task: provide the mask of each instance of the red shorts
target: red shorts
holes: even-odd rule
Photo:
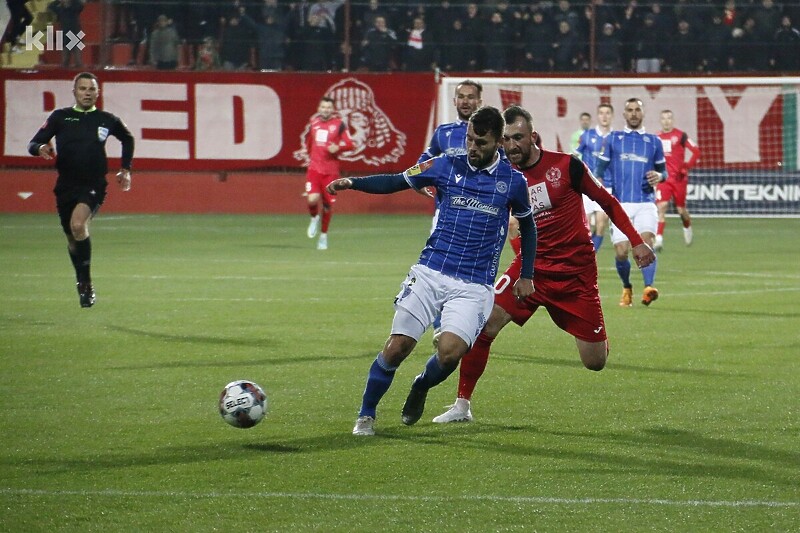
[[[518,277],[522,266],[518,255],[506,271],[495,284],[495,303],[511,315],[513,321],[521,326],[533,315],[540,306],[544,306],[555,324],[560,328],[577,338],[589,342],[601,342],[607,339],[598,288],[596,262],[576,273],[558,274],[535,271],[534,282],[535,293],[519,303],[511,292]]]
[[[334,203],[336,198],[326,191],[326,186],[334,180],[339,178],[339,174],[323,174],[311,169],[308,169],[307,174],[307,179],[305,185],[305,191],[308,195],[315,194],[321,194],[323,199],[323,204],[330,205]]]
[[[656,202],[669,202],[672,198],[676,207],[685,208],[686,204],[686,200],[688,180],[684,179],[680,180],[669,179],[662,183],[658,184],[656,194]]]

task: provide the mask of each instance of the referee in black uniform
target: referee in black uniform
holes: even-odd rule
[[[91,255],[91,243],[89,233],[89,221],[99,209],[106,195],[108,163],[105,148],[107,137],[111,135],[119,139],[122,145],[122,169],[115,175],[123,192],[129,190],[131,185],[130,171],[134,148],[134,138],[122,120],[110,113],[97,109],[95,105],[99,95],[98,81],[94,73],[82,72],[74,78],[73,93],[76,104],[72,107],[55,110],[28,144],[28,151],[32,155],[50,159],[57,155],[56,165],[58,176],[54,190],[59,217],[68,242],[68,251],[76,272],[78,293],[81,307],[91,307],[96,301],[90,273]],[[55,150],[50,143],[53,136],[56,140]]]

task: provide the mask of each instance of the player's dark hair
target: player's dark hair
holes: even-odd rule
[[[663,109],[660,113],[662,114],[667,113],[674,114],[672,110],[668,109]]]
[[[643,103],[640,98],[632,97],[625,101],[626,105],[629,103],[639,103],[643,108]]]
[[[587,112],[584,112],[579,115],[579,118],[583,118],[586,117],[590,119],[591,119],[591,114]]]
[[[498,109],[490,106],[485,106],[480,108],[471,115],[470,120],[474,132],[479,136],[483,136],[490,132],[498,141],[502,138],[505,122],[502,115]]]
[[[329,96],[326,95],[326,96],[321,97],[320,102],[328,102],[334,105],[335,108],[335,103],[333,98]]]
[[[483,89],[483,85],[473,80],[467,79],[458,84],[456,87],[456,92],[460,86],[470,86],[476,89],[478,93],[478,97],[481,97]]]
[[[515,104],[510,106],[504,110],[503,115],[506,124],[512,124],[517,121],[520,117],[524,119],[531,131],[533,130],[533,120],[531,114],[526,110],[520,106]]]
[[[608,108],[613,114],[614,110],[614,109],[612,105],[608,103],[600,103],[597,108],[598,110],[602,108]]]
[[[74,77],[73,82],[73,89],[76,85],[77,87],[78,80],[83,79],[89,79],[93,80],[99,84],[98,78],[92,73],[90,72],[81,72]]]

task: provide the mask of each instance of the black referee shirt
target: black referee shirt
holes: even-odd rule
[[[122,168],[130,169],[134,150],[134,139],[127,127],[117,116],[94,107],[86,112],[70,107],[55,110],[29,143],[28,150],[31,155],[39,155],[39,148],[55,137],[56,143],[58,179],[55,187],[105,182],[108,166],[105,144],[109,134],[122,142]]]

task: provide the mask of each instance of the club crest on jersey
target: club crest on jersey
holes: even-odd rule
[[[504,182],[497,182],[496,187],[497,192],[504,194],[508,191],[508,184]]]
[[[103,142],[107,139],[109,132],[108,128],[102,127],[103,126],[99,127],[97,132],[99,141]]]
[[[407,176],[413,176],[418,175],[424,172],[433,166],[433,161],[434,160],[430,159],[417,164],[407,170],[406,173]]]
[[[561,180],[561,170],[556,167],[552,167],[546,171],[545,176],[548,182],[550,182],[553,187],[560,187],[561,185],[560,178]]]

